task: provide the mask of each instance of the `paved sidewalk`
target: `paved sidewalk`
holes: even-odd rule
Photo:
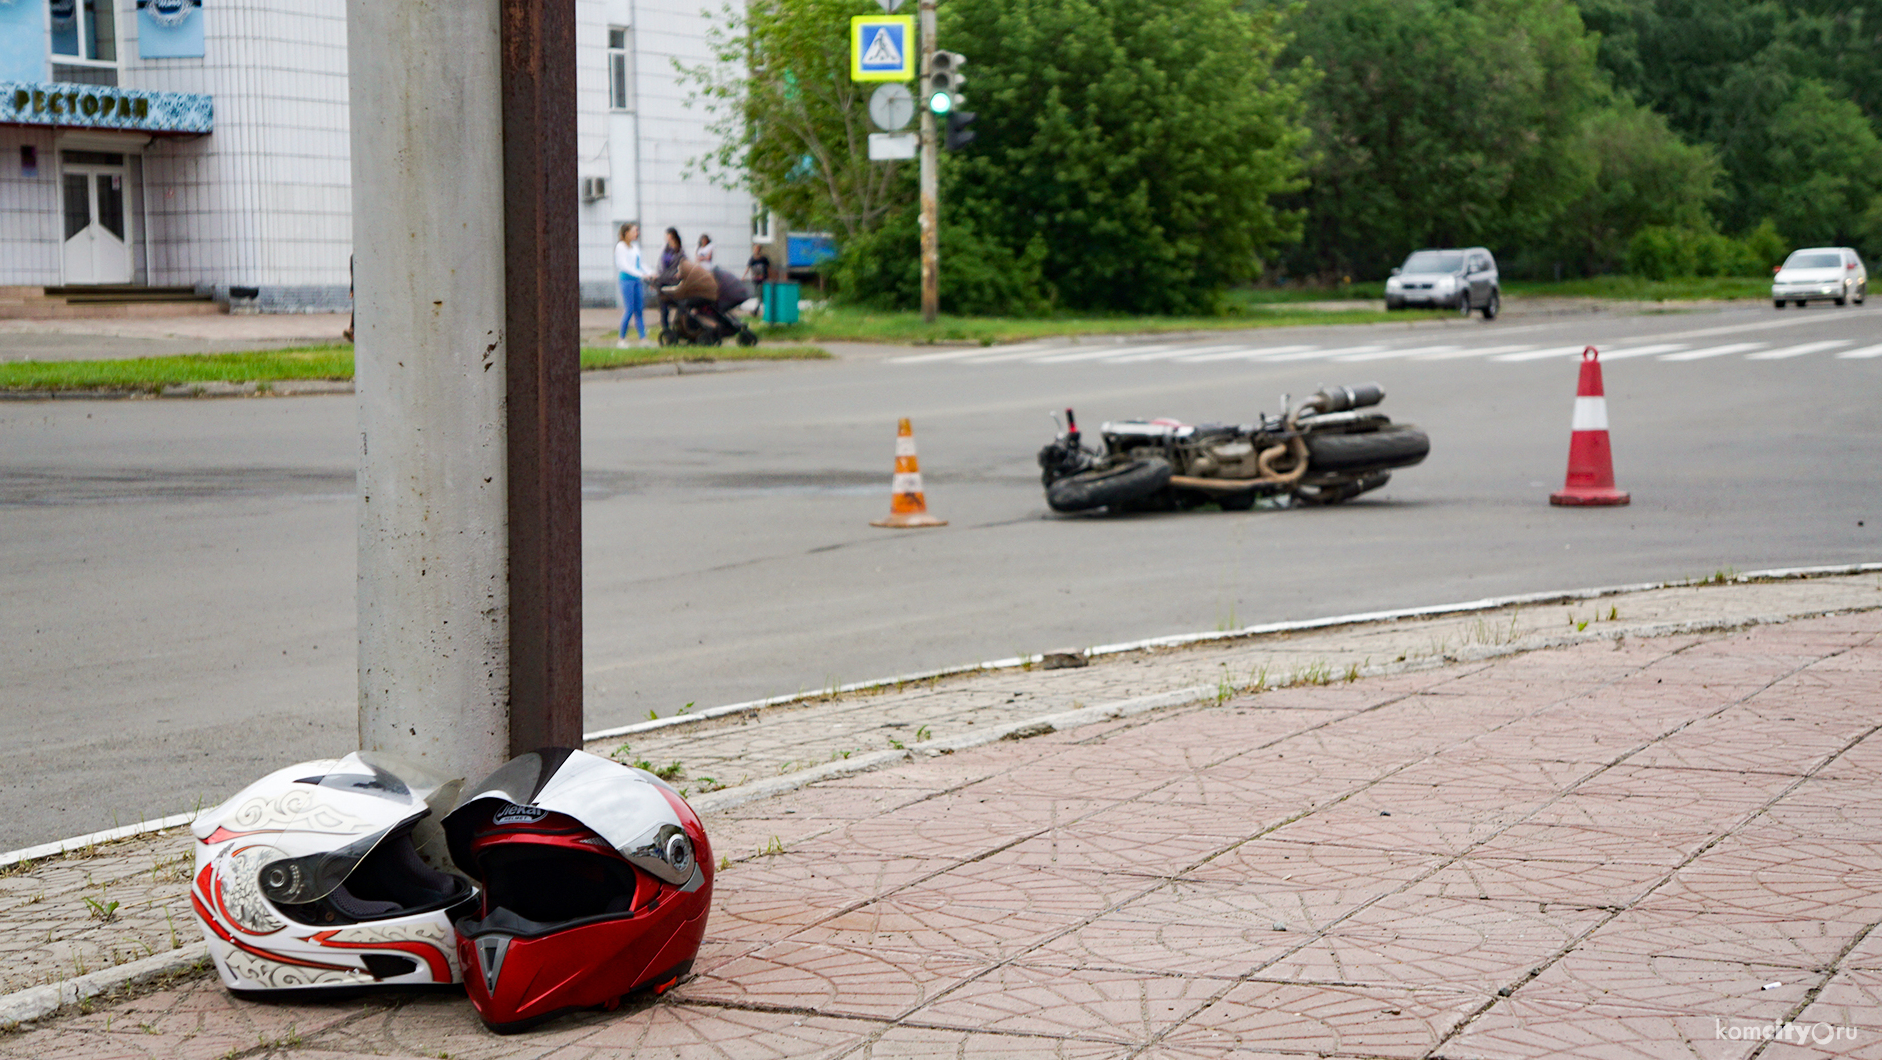
[[[919,743],[960,747],[764,798],[696,793],[723,869],[698,973],[659,1001],[574,1017],[510,1039],[485,1034],[462,997],[425,993],[321,1004],[237,1003],[200,974],[0,1036],[0,1057],[234,1057],[965,1056],[1193,1057],[1882,1056],[1882,895],[1874,792],[1882,776],[1882,581],[1873,576],[1689,588],[1603,598],[1608,635],[1536,651],[1495,635],[1382,665],[1401,670],[1320,683],[1317,663],[1300,683],[1059,729],[998,713],[1014,738],[968,747],[951,728]],[[0,878],[0,921],[13,927],[8,990],[35,960],[28,933],[67,931],[106,890],[154,951],[168,948],[161,907],[188,837],[173,833],[23,867]],[[955,684],[975,704],[988,680],[1044,698],[1050,682],[1172,669],[1167,685],[1213,650],[1256,650],[1256,642],[1116,658],[1079,671],[1011,671],[937,682],[929,709]],[[770,755],[792,718],[802,739],[889,700],[852,697],[723,724],[662,730]],[[1443,618],[1316,632],[1315,660],[1441,629]],[[1710,618],[1625,622],[1693,600]],[[1814,1044],[1753,1040],[1771,1027]]]

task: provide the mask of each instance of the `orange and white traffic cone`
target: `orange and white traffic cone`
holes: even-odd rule
[[[894,528],[913,528],[943,526],[947,523],[928,514],[926,506],[915,443],[909,418],[899,420],[895,452],[895,466],[892,482],[891,514],[885,519],[870,522],[872,526]]]
[[[1631,495],[1615,486],[1602,375],[1596,348],[1589,346],[1584,349],[1574,413],[1565,487],[1550,496],[1551,504],[1561,506],[1612,506],[1629,504]]]

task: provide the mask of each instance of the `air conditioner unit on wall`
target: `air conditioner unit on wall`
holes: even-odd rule
[[[609,178],[604,176],[589,176],[581,178],[581,197],[584,203],[590,203],[609,197]]]

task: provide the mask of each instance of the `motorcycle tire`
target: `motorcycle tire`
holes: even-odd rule
[[[1172,465],[1160,459],[1133,460],[1108,468],[1081,472],[1057,480],[1046,487],[1047,503],[1053,511],[1070,513],[1120,505],[1147,497],[1164,488],[1173,474]]]
[[[1305,439],[1309,453],[1309,469],[1314,472],[1407,467],[1420,463],[1428,454],[1430,446],[1428,436],[1418,429],[1405,426],[1392,426],[1379,431],[1348,434],[1308,434]]]

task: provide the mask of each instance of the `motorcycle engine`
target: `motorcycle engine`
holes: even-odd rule
[[[1252,443],[1244,439],[1235,439],[1197,446],[1187,454],[1185,475],[1207,478],[1257,478],[1260,473],[1257,462],[1258,452]]]

